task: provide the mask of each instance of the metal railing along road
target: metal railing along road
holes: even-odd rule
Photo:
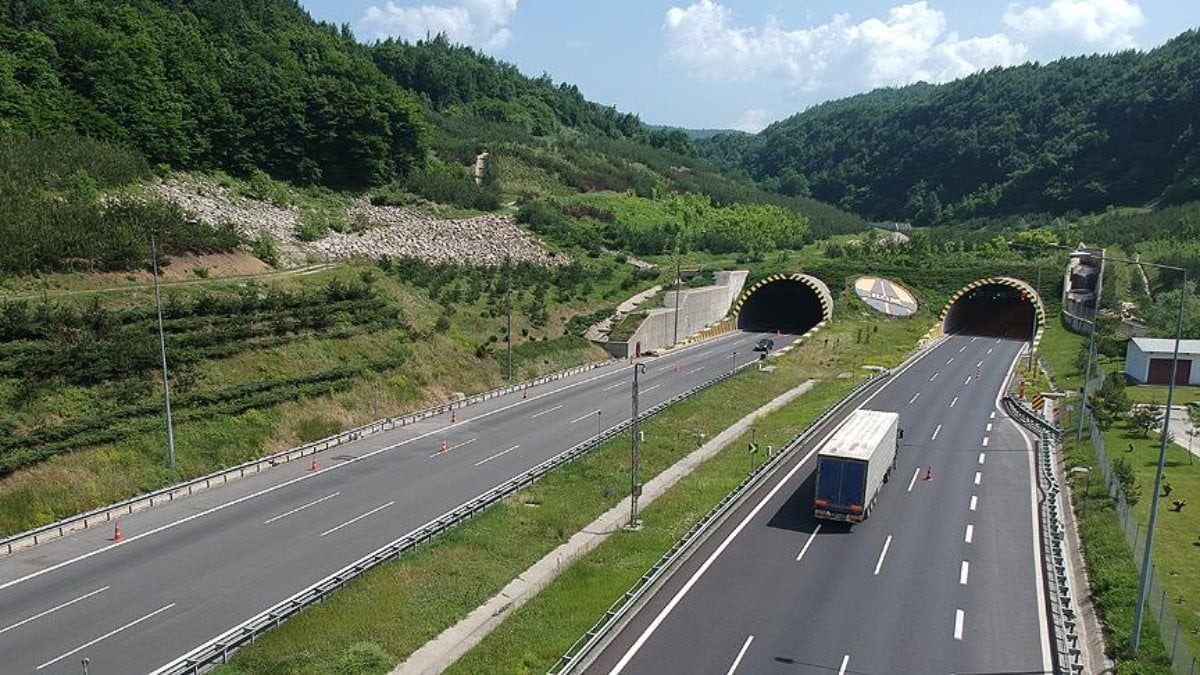
[[[632,420],[626,420],[607,429],[599,435],[583,442],[506,481],[330,575],[252,618],[212,639],[152,673],[152,675],[168,675],[201,673],[214,666],[225,663],[236,650],[310,605],[320,603],[333,592],[367,571],[432,540],[521,489],[535,482],[560,466],[576,459],[608,440],[622,433],[631,426]],[[690,397],[758,362],[752,361],[736,367],[656,405],[638,415],[639,421],[652,417],[672,405]]]
[[[109,505],[24,532],[0,539],[0,556],[4,556],[101,524],[109,523],[116,518],[151,508],[164,502],[169,502],[251,474],[375,434],[401,427],[498,397],[613,364],[617,360],[608,360],[575,367],[509,386],[488,391],[398,417],[382,419],[323,439],[269,455],[158,490]]]

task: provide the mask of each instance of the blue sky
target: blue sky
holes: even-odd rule
[[[556,80],[577,84],[588,99],[639,114],[644,122],[695,128],[740,128],[752,131],[818,103],[883,86],[897,86],[917,81],[944,82],[983,68],[1132,48],[1147,50],[1200,23],[1200,3],[1195,0],[976,0],[858,1],[814,0],[300,0],[315,20],[349,24],[361,42],[392,36],[412,40],[437,31],[515,65],[531,77],[547,72]]]

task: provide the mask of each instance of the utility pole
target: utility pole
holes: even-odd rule
[[[506,255],[505,261],[506,279],[506,341],[507,345],[506,372],[507,383],[512,384],[512,317],[511,294],[511,257]]]
[[[631,505],[630,518],[626,527],[630,530],[639,530],[642,524],[638,518],[638,501],[641,491],[641,486],[638,475],[639,471],[640,432],[639,427],[639,373],[645,371],[645,363],[635,363],[632,390],[631,448]]]
[[[675,249],[676,272],[675,279],[675,301],[674,324],[674,331],[673,346],[678,344],[679,311],[680,307],[680,285],[681,267],[679,238],[677,235]]]
[[[154,276],[156,309],[160,347],[167,430],[169,468],[173,471],[176,467],[176,463],[170,395],[166,347],[162,313],[160,284],[157,258],[156,239],[152,232],[151,237],[152,267]]]

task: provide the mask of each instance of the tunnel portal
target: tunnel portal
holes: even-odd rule
[[[977,282],[960,291],[947,307],[942,325],[944,333],[988,337],[1029,340],[1034,337],[1044,320],[1044,313],[1031,288],[1020,281],[1005,279]]]
[[[743,295],[736,308],[737,326],[741,330],[757,332],[779,332],[802,335],[822,321],[830,319],[832,309],[831,296],[823,282],[807,275],[794,274],[790,275],[773,275],[754,284]]]

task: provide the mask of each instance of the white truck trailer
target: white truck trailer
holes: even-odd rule
[[[870,515],[879,492],[895,465],[898,453],[898,444],[902,433],[899,429],[899,417],[897,413],[868,410],[856,410],[819,450],[814,504],[816,518],[853,523],[861,522]]]

